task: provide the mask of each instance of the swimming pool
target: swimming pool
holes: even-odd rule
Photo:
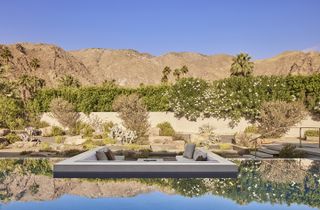
[[[76,210],[89,209],[164,209],[168,210],[173,209],[266,209],[320,209],[320,161],[313,161],[305,159],[297,160],[280,160],[248,161],[234,160],[239,166],[239,174],[237,179],[52,179],[52,164],[58,160],[38,159],[30,159],[22,160],[12,159],[10,160],[0,160],[0,209],[31,209],[35,210],[42,209]]]

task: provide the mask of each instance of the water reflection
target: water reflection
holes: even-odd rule
[[[190,209],[196,203],[200,206],[209,204],[217,207],[218,202],[224,207],[230,204],[233,209],[244,207],[251,209],[267,207],[273,205],[279,209],[289,208],[291,209],[298,208],[297,204],[316,208],[320,208],[320,162],[308,160],[283,160],[261,161],[238,161],[240,172],[237,179],[53,179],[51,170],[53,161],[45,159],[40,160],[28,159],[26,160],[0,160],[0,200],[2,209],[30,209],[37,209],[34,205],[40,205],[38,209],[42,209],[44,204],[53,205],[51,209],[63,209],[61,203],[69,202],[69,209],[76,209],[72,202],[85,203],[79,209],[86,205],[97,204],[105,202],[109,205],[121,205],[121,209],[126,209],[125,203],[138,202],[142,197],[155,205],[161,200],[170,200],[182,209]],[[161,206],[166,209],[172,209],[172,206]],[[141,208],[149,208],[152,206],[141,206]],[[161,209],[159,204],[155,209]],[[197,197],[192,200],[188,197]],[[47,201],[38,203],[34,201]],[[191,204],[184,207],[187,202]],[[32,203],[34,208],[29,207]],[[130,197],[135,199],[125,199]]]

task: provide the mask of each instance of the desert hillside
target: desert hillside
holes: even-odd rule
[[[156,84],[160,83],[162,69],[167,65],[173,69],[186,65],[189,69],[188,75],[205,79],[215,80],[224,78],[229,76],[229,71],[233,56],[224,54],[214,55],[204,55],[197,53],[186,52],[180,53],[168,53],[160,56],[156,56],[131,50],[91,49],[86,49],[74,51],[66,51],[59,47],[53,45],[45,44],[19,43],[20,44],[0,45],[0,52],[7,46],[13,56],[8,59],[0,58],[0,63],[9,67],[6,74],[11,78],[15,78],[25,73],[45,79],[48,86],[52,86],[56,85],[59,78],[64,75],[71,75],[79,80],[83,85],[98,84],[106,80],[115,80],[119,85],[136,86],[142,83],[147,84]],[[278,55],[272,58],[255,61],[255,68],[254,73],[257,75],[285,75],[290,72],[294,74],[307,74],[320,72],[320,52],[310,52],[306,53],[298,51],[290,51]],[[39,66],[35,68],[31,64],[35,58],[39,60]]]

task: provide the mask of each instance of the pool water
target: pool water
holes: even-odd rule
[[[184,209],[182,210],[201,209],[219,210],[224,209],[239,209],[243,210],[252,209],[278,209],[320,209],[320,161],[313,161],[305,159],[295,160],[235,161],[240,167],[238,179],[52,179],[52,166],[55,161],[46,159],[28,159],[22,160],[12,159],[10,160],[0,160],[0,210],[10,209],[55,210],[109,209],[114,210],[138,209],[169,210]]]

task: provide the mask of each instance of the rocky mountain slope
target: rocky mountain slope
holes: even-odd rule
[[[223,54],[215,55],[204,55],[197,53],[184,52],[182,53],[168,53],[160,56],[156,56],[131,50],[91,49],[86,49],[74,51],[66,51],[56,46],[47,44],[42,44],[20,43],[21,44],[4,45],[0,45],[0,53],[7,46],[12,55],[8,63],[10,67],[7,73],[10,78],[15,78],[24,73],[35,75],[46,80],[47,86],[52,86],[56,85],[59,78],[64,75],[71,75],[79,80],[83,85],[98,84],[106,80],[115,80],[119,85],[136,86],[142,83],[147,84],[156,84],[160,83],[162,69],[167,65],[172,69],[179,68],[185,65],[189,68],[188,76],[192,76],[212,80],[225,78],[229,76],[229,71],[233,56]],[[320,72],[320,52],[309,52],[291,51],[283,53],[271,58],[255,61],[255,68],[254,73],[257,75],[285,75],[290,73],[295,74],[308,74]],[[39,59],[40,68],[33,68],[30,64],[34,58]],[[0,62],[2,65],[6,64],[6,60],[0,57]]]

